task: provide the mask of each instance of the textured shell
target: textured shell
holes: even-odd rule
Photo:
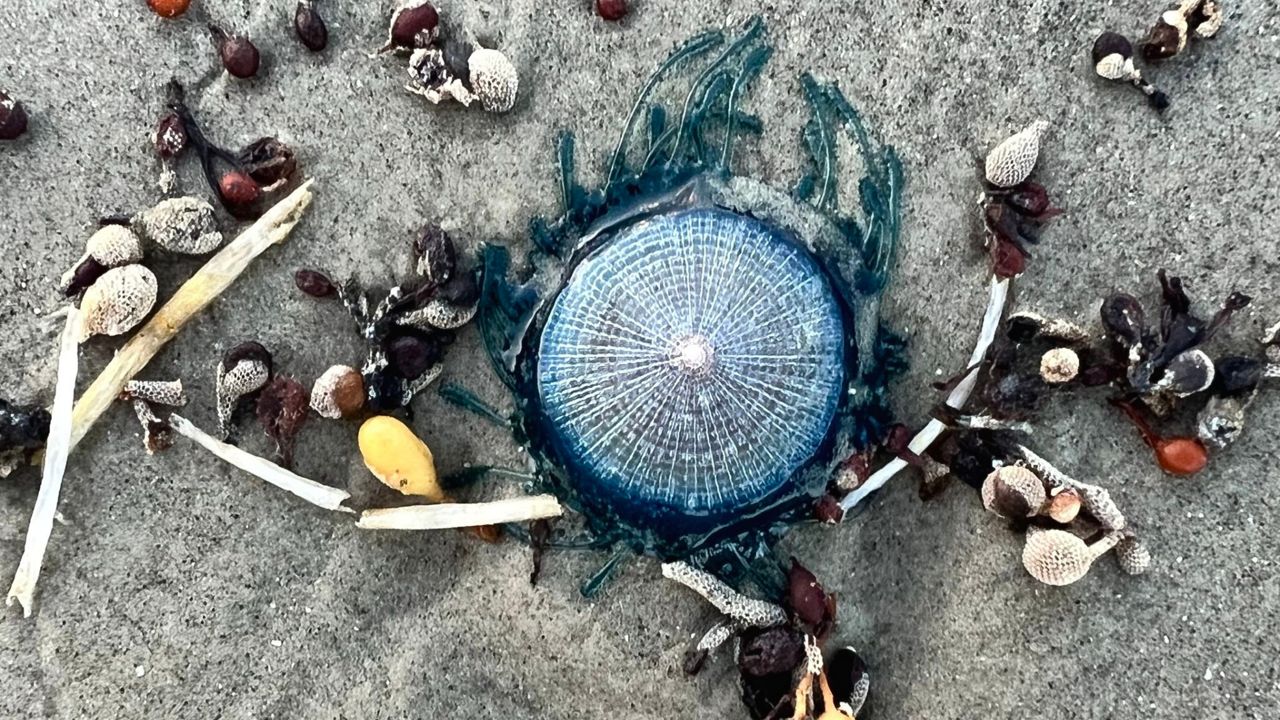
[[[480,100],[485,110],[491,112],[506,112],[514,106],[518,89],[518,74],[512,62],[500,51],[482,48],[472,53],[469,58],[470,84],[473,91]]]
[[[81,343],[94,335],[120,335],[134,328],[149,314],[157,298],[157,282],[153,273],[145,266],[134,264],[108,270],[85,291],[81,306],[83,320],[80,339]]]
[[[228,434],[233,413],[239,399],[247,394],[261,389],[271,377],[271,367],[265,362],[255,359],[237,361],[230,369],[220,362],[217,373],[217,410],[220,430],[225,438]]]
[[[122,395],[128,398],[169,406],[178,406],[185,405],[188,401],[182,385],[181,380],[167,381],[155,381],[131,380],[125,384]]]
[[[1122,571],[1130,575],[1139,575],[1144,573],[1149,569],[1151,561],[1151,555],[1146,545],[1136,538],[1130,537],[1122,540],[1116,545],[1115,550],[1117,562]]]
[[[359,372],[349,366],[335,365],[326,370],[315,382],[310,397],[310,407],[323,417],[335,419],[354,414],[362,407],[365,395],[363,381]]]
[[[135,233],[126,226],[113,224],[102,227],[91,236],[86,245],[86,254],[101,265],[108,268],[139,262],[143,259],[143,250],[141,241]]]
[[[104,226],[95,232],[86,243],[86,251],[79,261],[60,278],[60,288],[67,289],[77,280],[78,273],[85,261],[91,259],[103,268],[108,269],[134,263],[140,262],[144,256],[141,241],[134,232],[127,227],[113,224]]]
[[[1245,427],[1245,411],[1250,403],[1251,398],[1227,397],[1213,395],[1197,415],[1197,436],[1208,446],[1220,449],[1225,448],[1239,438]]]
[[[1096,63],[1095,68],[1098,75],[1108,80],[1119,80],[1128,77],[1133,71],[1132,59],[1126,58],[1119,54],[1114,53],[1104,57]]]
[[[985,166],[986,179],[994,186],[1004,188],[1016,186],[1026,180],[1030,175],[1036,164],[1040,147],[1040,139],[1049,126],[1047,121],[1040,120],[1033,123],[1026,128],[997,145],[986,157]]]
[[[1199,13],[1207,19],[1196,26],[1194,33],[1197,37],[1204,38],[1214,37],[1220,29],[1223,22],[1224,16],[1220,4],[1214,0],[1205,0],[1200,4]]]
[[[696,209],[660,215],[628,227],[579,264],[553,305],[540,341],[538,387],[543,409],[566,459],[590,490],[651,516],[667,511],[686,516],[728,514],[777,492],[814,453],[828,433],[843,388],[843,328],[840,308],[825,276],[808,254],[765,223],[721,210]]]
[[[1070,382],[1078,375],[1080,368],[1080,360],[1078,354],[1070,348],[1053,348],[1042,355],[1040,365],[1040,375],[1045,382],[1052,384],[1059,384]]]
[[[1048,585],[1061,586],[1072,584],[1086,575],[1094,558],[1084,541],[1068,532],[1060,530],[1045,530],[1028,533],[1022,556],[1023,567],[1037,580]]]
[[[423,307],[406,314],[397,320],[397,324],[426,329],[438,329],[445,330],[459,328],[471,321],[476,314],[478,308],[476,303],[466,304],[455,304],[440,298],[436,298],[431,300]]]
[[[981,491],[982,501],[985,509],[1003,517],[1011,499],[1020,499],[1026,506],[1024,517],[1034,516],[1046,502],[1046,494],[1043,482],[1035,473],[1025,467],[1014,465],[1005,465],[991,472],[984,481]]]
[[[133,227],[143,238],[171,252],[186,254],[202,254],[214,251],[222,242],[222,236],[217,227],[213,207],[206,201],[193,197],[178,197],[164,200],[152,208],[137,215],[133,221]]]

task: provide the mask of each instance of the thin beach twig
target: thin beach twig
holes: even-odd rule
[[[484,526],[557,517],[563,514],[563,509],[555,496],[543,494],[476,503],[445,503],[365,510],[356,524],[363,529],[388,530],[426,530]]]
[[[993,275],[991,279],[989,298],[980,333],[969,361],[969,371],[946,398],[946,405],[957,410],[963,408],[977,384],[980,368],[994,339],[1006,306],[1011,279],[997,277]],[[899,472],[907,467],[908,463],[900,458],[895,458],[870,476],[864,483],[847,494],[841,501],[841,508],[846,512],[870,494],[881,487]],[[908,448],[917,455],[924,453],[947,427],[941,420],[933,419],[908,443]]]
[[[71,447],[72,427],[72,411],[78,365],[78,342],[81,314],[73,307],[67,314],[66,324],[60,339],[55,393],[42,467],[42,481],[32,513],[23,554],[7,597],[7,604],[11,605],[15,600],[22,605],[24,617],[31,617],[36,585],[55,518],[61,485]]]
[[[355,512],[342,504],[351,497],[347,491],[320,483],[298,475],[263,458],[218,440],[196,427],[188,420],[176,414],[171,414],[168,421],[176,432],[194,441],[218,457],[263,480],[322,508],[349,513]]]

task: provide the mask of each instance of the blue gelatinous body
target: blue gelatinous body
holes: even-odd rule
[[[686,527],[697,517],[713,520],[747,513],[774,497],[794,473],[813,457],[831,429],[844,385],[844,329],[841,310],[826,276],[810,254],[774,227],[743,215],[719,209],[699,208],[658,215],[626,227],[578,265],[550,310],[540,341],[536,378],[542,406],[562,453],[583,493],[611,498],[611,504],[632,521],[678,515]]]
[[[559,141],[561,214],[530,221],[529,265],[513,273],[507,247],[486,246],[479,326],[496,374],[512,394],[516,409],[508,420],[490,408],[481,411],[511,428],[532,462],[531,486],[558,496],[584,523],[574,546],[626,548],[668,559],[682,559],[736,582],[746,578],[773,594],[784,587],[771,550],[790,525],[812,518],[814,503],[827,490],[836,459],[875,446],[891,423],[888,381],[903,368],[903,340],[881,323],[880,308],[901,226],[903,167],[893,147],[879,143],[836,85],[805,74],[799,79],[812,115],[801,136],[811,164],[790,192],[732,171],[739,138],[763,134],[764,122],[742,106],[746,91],[772,54],[758,17],[733,36],[717,29],[680,44],[645,83],[623,124],[600,187],[588,188],[576,179],[575,142],[568,132]],[[860,162],[854,202],[842,191],[841,148],[853,146]],[[684,67],[704,61],[674,102],[659,102],[657,93]],[[582,591],[594,593],[618,563],[616,554]]]

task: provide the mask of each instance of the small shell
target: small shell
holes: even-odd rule
[[[316,381],[310,394],[310,407],[323,417],[333,419],[352,416],[363,408],[365,396],[363,380],[359,372],[349,366],[335,365],[327,369]]]
[[[1100,308],[1100,317],[1103,326],[1111,337],[1128,348],[1135,348],[1141,345],[1146,325],[1144,309],[1139,301],[1131,295],[1123,293],[1114,293],[1105,299]]]
[[[1111,54],[1104,57],[1095,64],[1095,70],[1098,75],[1109,80],[1123,80],[1133,74],[1134,67],[1131,59],[1117,54]]]
[[[1157,61],[1170,58],[1182,52],[1186,47],[1188,36],[1188,25],[1185,17],[1179,10],[1169,10],[1164,13],[1139,44],[1143,57],[1148,61]]]
[[[981,492],[983,505],[989,511],[1006,518],[1029,517],[1036,515],[1047,500],[1043,482],[1035,473],[1025,467],[1014,465],[1005,465],[989,474],[983,484]]]
[[[122,394],[123,398],[134,400],[142,400],[152,403],[170,406],[181,406],[186,404],[188,400],[180,380],[168,381],[153,381],[131,380],[125,384]]]
[[[387,41],[381,51],[396,49],[423,48],[432,44],[439,33],[439,13],[429,2],[415,2],[411,0],[402,4],[395,10],[389,23]]]
[[[1062,586],[1071,584],[1086,576],[1094,557],[1085,542],[1077,536],[1062,530],[1039,530],[1028,533],[1022,556],[1023,567],[1036,579],[1047,585]]]
[[[1080,367],[1080,360],[1078,354],[1070,348],[1061,347],[1049,350],[1042,355],[1040,365],[1040,376],[1046,383],[1055,384],[1063,384],[1071,381],[1078,375]]]
[[[444,54],[440,49],[432,47],[414,50],[409,60],[408,71],[411,79],[405,90],[423,97],[433,104],[438,104],[446,100],[454,100],[465,106],[469,106],[477,97],[461,80],[453,75],[446,62]]]
[[[1083,509],[1096,520],[1103,529],[1112,530],[1120,530],[1127,526],[1127,521],[1111,497],[1109,491],[1095,485],[1083,485],[1078,488],[1081,497]]]
[[[422,496],[432,503],[444,502],[447,498],[438,481],[431,451],[403,422],[388,416],[376,416],[363,423],[358,434],[358,444],[365,466],[384,484],[406,495]]]
[[[834,652],[826,664],[825,672],[829,680],[834,699],[840,711],[849,717],[857,717],[869,693],[870,677],[866,664],[853,647],[845,647]]]
[[[1144,573],[1149,569],[1151,561],[1151,555],[1146,545],[1134,537],[1129,537],[1120,541],[1115,548],[1117,562],[1123,572],[1130,575],[1139,575]]]
[[[472,53],[468,60],[471,88],[481,102],[485,110],[491,112],[507,112],[514,106],[518,89],[518,74],[514,65],[504,54],[497,50],[481,48]]]
[[[455,329],[461,327],[472,320],[477,311],[477,304],[457,305],[436,297],[427,303],[424,307],[406,314],[397,320],[397,324],[424,329]]]
[[[1194,35],[1199,38],[1206,39],[1215,36],[1223,23],[1224,16],[1220,4],[1214,0],[1203,0],[1199,5],[1197,15],[1194,19],[1198,21],[1193,30]]]
[[[156,416],[149,404],[141,399],[134,399],[133,406],[137,417],[143,429],[144,436],[143,441],[148,455],[153,455],[172,446],[174,439],[174,433],[172,428],[167,422]]]
[[[270,355],[266,349],[258,343],[250,341],[239,344],[228,351],[218,365],[216,386],[217,398],[217,409],[220,431],[224,439],[230,434],[232,415],[240,398],[265,386],[271,376],[272,364]]]
[[[112,224],[104,226],[92,235],[86,245],[86,255],[105,267],[110,268],[138,262],[143,259],[143,250],[141,241],[135,233],[125,226]]]
[[[81,343],[95,335],[120,335],[136,327],[150,312],[157,298],[157,282],[153,273],[143,265],[133,264],[109,270],[100,277],[86,290],[81,305],[83,316],[80,335]]]
[[[1211,386],[1216,374],[1215,364],[1205,352],[1197,348],[1180,353],[1164,368],[1164,374],[1153,389],[1157,392],[1169,393],[1177,397],[1185,397],[1204,390]]]
[[[985,166],[986,179],[993,185],[1000,188],[1008,188],[1020,184],[1029,177],[1037,162],[1040,146],[1040,139],[1050,126],[1047,121],[1039,120],[997,145],[986,157]]]
[[[85,253],[76,264],[61,277],[59,287],[67,292],[83,274],[86,262],[91,261],[100,267],[92,272],[96,272],[138,262],[143,259],[143,250],[140,238],[126,226],[112,224],[104,226],[95,232],[86,243]]]
[[[1092,53],[1092,58],[1098,75],[1109,80],[1118,80],[1127,79],[1133,72],[1133,48],[1128,39],[1118,33],[1110,32],[1103,32],[1095,41]]]
[[[166,199],[150,209],[136,215],[132,221],[133,228],[141,237],[171,252],[186,254],[202,254],[214,251],[222,242],[222,234],[218,231],[213,207],[206,201],[192,196]]]

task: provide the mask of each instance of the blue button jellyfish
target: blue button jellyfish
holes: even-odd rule
[[[530,223],[534,250],[522,281],[513,280],[506,248],[486,247],[480,325],[495,370],[516,399],[513,429],[537,467],[532,482],[580,513],[587,546],[620,546],[619,554],[583,591],[594,589],[625,551],[687,561],[727,579],[747,577],[769,586],[770,549],[788,526],[811,517],[813,503],[826,489],[834,459],[879,440],[889,421],[885,384],[901,363],[901,340],[881,326],[878,308],[899,230],[902,168],[892,148],[874,143],[860,118],[834,85],[801,78],[812,113],[803,137],[814,165],[789,193],[732,171],[734,142],[744,133],[763,133],[762,121],[740,107],[747,87],[771,56],[759,19],[730,41],[721,31],[699,35],[678,48],[648,81],[627,118],[603,187],[591,191],[575,182],[573,136],[564,134],[559,145],[563,215]],[[837,204],[837,141],[844,133],[861,153],[860,208],[846,215]],[[660,83],[715,51],[715,56],[696,72],[684,100],[671,109],[650,99]],[[451,387],[454,400],[475,400]]]

